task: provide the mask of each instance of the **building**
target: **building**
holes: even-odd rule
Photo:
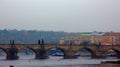
[[[70,37],[65,37],[65,38],[60,40],[60,44],[71,44],[69,43],[76,45],[80,45],[81,43],[85,41],[90,43],[91,41],[91,37],[93,36],[92,33],[81,33],[80,36]]]
[[[104,35],[104,36],[108,36],[110,41],[112,45],[120,45],[120,33],[118,32],[109,32]]]
[[[60,44],[70,44],[71,43],[75,45],[79,45],[83,43],[83,42],[87,42],[91,44],[97,44],[101,43],[101,45],[120,45],[120,33],[110,32],[104,33],[100,33],[100,34],[95,32],[93,33],[84,33],[80,34],[80,36],[71,37],[67,37],[63,39],[60,40]]]

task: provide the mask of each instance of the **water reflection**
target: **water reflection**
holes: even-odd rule
[[[111,56],[109,59],[91,59],[91,57],[89,56],[83,57],[85,56],[81,56],[76,59],[63,59],[63,56],[49,56],[49,58],[44,60],[37,60],[33,58],[35,58],[35,54],[32,50],[28,49],[24,49],[22,50],[17,54],[20,56],[20,59],[11,61],[12,60],[0,60],[0,67],[9,67],[10,65],[14,65],[14,67],[120,67],[120,64],[114,64],[108,63],[110,64],[106,63],[107,64],[103,63],[105,64],[102,63],[101,65],[101,62],[110,61],[115,61],[120,60],[115,58],[114,59],[112,58],[111,60]],[[0,50],[1,54],[0,52],[0,59],[5,59],[6,57],[6,53],[2,50]],[[57,52],[59,52],[58,50]],[[85,55],[87,55],[86,53]]]
[[[80,65],[65,65],[53,66],[45,66],[48,67],[100,67],[100,64],[82,64]]]
[[[51,55],[53,57],[58,57],[62,59],[64,55],[64,51],[62,49],[58,48],[53,48],[48,50],[47,49],[47,54],[49,57],[50,59]]]
[[[25,49],[20,50],[17,55],[19,56],[19,59],[35,59],[35,54],[33,50],[32,52],[32,50],[28,48],[23,48]]]
[[[0,49],[0,60],[5,59],[6,59],[6,52],[5,54],[4,50]]]
[[[115,59],[119,57],[117,57],[118,55],[118,51],[112,49],[108,50],[102,54],[105,56],[107,57],[105,58],[111,59]]]

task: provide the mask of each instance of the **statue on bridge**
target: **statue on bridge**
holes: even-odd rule
[[[10,45],[11,47],[7,49],[8,53],[7,51],[7,58],[5,59],[11,60],[15,60],[19,58],[17,55],[18,50],[19,49],[15,48],[14,40],[10,40]]]
[[[37,52],[36,59],[44,59],[48,58],[47,53],[44,47],[44,39],[40,39],[42,40],[38,40],[38,44],[40,45],[40,49],[37,50],[38,54]]]

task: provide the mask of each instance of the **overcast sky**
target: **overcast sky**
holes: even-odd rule
[[[13,29],[24,30],[22,29],[29,30],[35,30],[56,31],[75,32],[82,32],[101,31],[116,31],[120,32],[120,0],[0,0],[0,29]]]

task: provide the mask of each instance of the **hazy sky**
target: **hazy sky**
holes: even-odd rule
[[[13,29],[24,30],[22,29],[29,30],[39,30],[52,31],[50,30],[57,31],[74,32],[99,31],[119,31],[120,33],[120,0],[0,0],[0,29]]]

